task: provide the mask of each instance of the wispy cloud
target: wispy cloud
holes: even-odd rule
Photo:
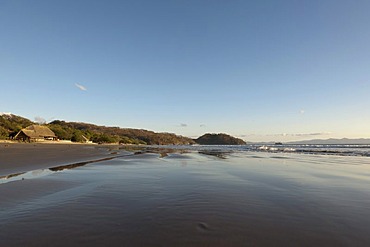
[[[286,133],[271,135],[272,136],[316,136],[329,135],[332,133],[330,132],[317,132],[313,133]]]
[[[303,110],[302,108],[300,111],[300,115],[301,113],[303,115],[305,112],[304,108]]]
[[[311,133],[303,134],[305,133],[301,134],[294,134],[297,136],[316,136],[329,135],[333,133],[329,132],[319,132],[317,133]]]
[[[75,86],[81,90],[83,91],[87,91],[87,88],[84,86],[77,83],[75,83]]]
[[[34,121],[37,123],[43,124],[46,123],[46,120],[43,118],[39,116],[35,116],[37,117],[34,117]]]
[[[284,136],[288,137],[288,136],[292,137],[297,136],[295,137],[304,136],[320,136],[333,134],[330,132],[314,132],[312,133],[288,133],[270,134],[263,135],[255,134],[241,134],[236,136],[238,137],[242,137],[259,136]]]

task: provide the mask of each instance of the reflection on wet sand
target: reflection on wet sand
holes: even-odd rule
[[[21,180],[28,179],[38,178],[42,176],[50,175],[51,173],[47,171],[56,172],[62,171],[64,170],[68,170],[84,166],[93,163],[101,162],[111,160],[120,157],[124,157],[128,155],[119,155],[121,156],[116,156],[112,157],[93,160],[65,165],[64,165],[53,167],[46,169],[41,169],[18,173],[8,175],[0,177],[0,184]]]
[[[25,173],[26,172],[20,172],[22,173],[17,173],[4,176],[2,176],[1,175],[0,180],[4,180],[19,176]]]
[[[52,173],[44,171],[48,170],[54,172],[60,172],[58,171],[68,170],[88,165],[88,164],[106,161],[118,158],[127,157],[134,155],[139,155],[147,153],[158,154],[160,158],[164,158],[170,156],[167,154],[180,153],[178,154],[189,153],[185,150],[170,149],[152,148],[150,147],[144,148],[136,146],[129,146],[127,147],[122,147],[119,149],[123,149],[128,152],[122,155],[117,151],[109,153],[115,155],[115,156],[93,160],[64,165],[53,167],[46,169],[39,169],[26,172],[15,173],[0,177],[0,184],[21,180],[28,179],[36,178],[48,175]],[[112,150],[117,150],[116,148]]]
[[[96,160],[89,161],[76,163],[67,165],[60,166],[49,168],[49,170],[54,171],[60,171],[68,169],[73,169],[79,167],[84,166],[88,164],[99,162],[110,160],[117,158],[116,156],[114,157],[104,158]]]
[[[370,240],[368,233],[370,226],[370,194],[368,187],[370,180],[370,162],[367,158],[341,157],[334,160],[330,157],[321,157],[289,154],[239,153],[223,152],[219,149],[215,150],[182,151],[144,147],[123,155],[120,148],[119,154],[109,160],[103,159],[93,162],[84,162],[47,169],[54,176],[44,176],[36,179],[0,185],[0,195],[16,193],[16,189],[29,194],[26,199],[3,197],[0,206],[0,246],[47,246],[51,243],[55,246],[100,246],[104,245],[115,246],[369,246]],[[49,192],[44,184],[57,182]],[[72,168],[69,172],[54,172]],[[70,187],[57,187],[59,183]],[[90,164],[88,169],[83,166]]]

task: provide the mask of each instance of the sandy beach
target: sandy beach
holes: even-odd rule
[[[0,143],[0,177],[17,173],[25,172],[33,170],[42,169],[79,162],[89,161],[114,156],[114,149],[119,148],[115,146],[111,146],[82,144],[54,143],[4,143]]]
[[[1,146],[1,173],[6,174],[29,170],[29,173],[5,179],[0,184],[0,246],[200,246],[368,246],[370,242],[368,231],[370,224],[369,208],[370,204],[368,185],[370,180],[369,171],[370,161],[368,157],[310,155],[224,150],[175,150],[144,147],[141,152],[128,152],[116,146],[28,144],[17,144],[5,146]],[[100,161],[65,169],[54,169],[59,165],[72,164],[76,162],[99,159]]]

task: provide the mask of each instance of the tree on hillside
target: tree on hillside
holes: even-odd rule
[[[118,137],[113,136],[105,134],[100,134],[98,135],[94,135],[91,140],[96,143],[118,143],[119,139]]]
[[[73,135],[73,129],[63,127],[57,124],[49,124],[48,126],[55,134],[58,138],[58,139],[63,140],[71,140]]]
[[[83,137],[83,133],[81,131],[77,130],[75,130],[72,135],[71,140],[73,142],[85,142],[85,139]]]
[[[6,129],[1,126],[0,127],[0,139],[7,139],[9,137],[9,133]]]

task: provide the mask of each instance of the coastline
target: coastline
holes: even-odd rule
[[[118,147],[114,145],[83,144],[69,143],[52,143],[48,142],[44,143],[26,143],[0,142],[0,176],[5,176],[11,174],[32,171],[30,170],[44,169],[57,166],[80,162],[84,162],[99,159],[111,157],[116,153],[111,152]]]

